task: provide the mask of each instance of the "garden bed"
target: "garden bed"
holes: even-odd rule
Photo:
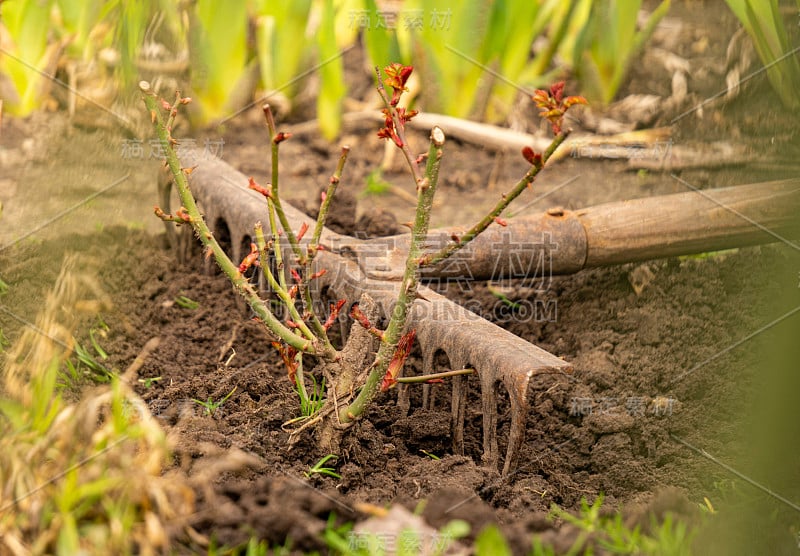
[[[439,386],[439,406],[423,411],[415,394],[408,414],[399,408],[393,392],[385,393],[346,437],[337,459],[328,463],[341,478],[307,473],[320,458],[309,438],[290,448],[283,424],[297,415],[297,399],[280,358],[222,276],[204,274],[202,260],[179,265],[147,211],[155,201],[155,162],[146,155],[121,157],[131,140],[106,131],[74,130],[67,140],[48,134],[33,121],[6,123],[2,143],[12,154],[3,201],[11,227],[27,225],[47,210],[27,199],[30,184],[58,196],[54,175],[89,181],[94,192],[126,171],[134,172],[125,184],[86,209],[99,228],[90,234],[70,215],[58,232],[47,228],[37,237],[0,251],[0,278],[10,286],[2,305],[15,315],[33,318],[66,253],[78,252],[113,300],[113,309],[100,315],[110,330],[100,344],[111,355],[106,365],[124,370],[152,337],[161,342],[141,368],[136,390],[175,440],[175,464],[191,475],[218,464],[221,472],[199,492],[191,525],[198,535],[184,537],[185,549],[201,550],[207,538],[227,547],[244,543],[253,535],[300,551],[323,550],[322,532],[333,523],[365,520],[390,503],[416,510],[436,529],[457,518],[469,522],[472,539],[487,523],[497,523],[517,554],[529,549],[534,532],[566,551],[580,531],[572,525],[546,519],[552,503],[573,512],[602,493],[608,508],[621,509],[627,524],[649,527],[651,512],[662,518],[669,511],[695,524],[706,507],[774,502],[775,517],[766,517],[761,537],[786,547],[788,524],[797,523],[796,514],[690,449],[686,443],[746,468],[758,458],[749,453],[745,431],[759,388],[760,363],[770,349],[767,336],[748,337],[798,303],[797,258],[793,249],[780,244],[590,270],[549,280],[544,288],[530,288],[520,281],[441,284],[442,293],[524,339],[572,363],[574,374],[541,376],[532,381],[526,439],[518,466],[507,479],[481,465],[481,411],[477,379],[472,377],[466,417],[465,455],[452,454],[447,384]],[[776,155],[769,138],[794,138],[796,121],[756,101],[767,85],[732,103],[708,109],[700,126],[694,118],[678,123],[672,141],[708,141],[731,137],[760,164],[684,171],[680,178],[698,187],[719,187],[793,176],[787,153],[797,151],[796,141]],[[603,202],[685,191],[681,182],[661,172],[626,172],[626,161],[569,158],[550,166],[516,204],[530,214],[556,205],[574,209]],[[453,140],[447,145],[433,226],[467,223],[492,204],[526,168],[523,157]],[[397,195],[361,195],[382,147],[371,125],[347,129],[342,140],[353,148],[335,213],[341,232],[392,233],[410,216],[413,207]],[[287,198],[312,209],[335,163],[339,149],[310,134],[299,134],[282,147],[282,178]],[[224,140],[223,158],[246,174],[265,178],[269,162],[264,124],[252,115],[196,139]],[[6,310],[0,316],[0,329],[13,341],[20,326]],[[508,434],[510,413],[502,404],[498,426],[501,443]],[[396,186],[410,188],[410,179],[392,169],[383,176]],[[720,82],[711,75],[695,89],[705,94]],[[719,60],[725,45],[711,44],[705,54]],[[634,71],[634,81],[647,90],[650,77]],[[211,412],[199,403],[226,400]],[[59,115],[52,115],[49,124],[65,125]],[[177,301],[182,296],[197,304],[189,307]],[[419,149],[425,135],[413,134]]]

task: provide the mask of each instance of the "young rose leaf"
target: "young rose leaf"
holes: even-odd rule
[[[345,298],[334,303],[330,303],[330,313],[322,327],[327,331],[331,327],[338,317],[340,311],[343,306],[346,302]]]
[[[402,369],[407,358],[410,353],[416,334],[415,329],[402,336],[393,355],[386,372],[383,378],[379,389],[384,392],[393,387],[397,384],[397,377]]]
[[[259,255],[258,247],[255,243],[251,243],[251,250],[249,254],[243,259],[238,268],[239,273],[242,274],[250,267],[257,263]]]
[[[360,310],[359,303],[355,302],[351,307],[350,316],[371,334],[381,339],[383,338],[383,332],[378,329],[371,324],[367,316]]]
[[[525,146],[522,150],[522,154],[526,161],[532,165],[537,167],[542,165],[542,155],[534,151],[531,147]]]
[[[279,342],[272,342],[272,346],[278,351],[287,368],[289,380],[294,384],[295,382],[295,376],[297,371],[298,363],[295,359],[298,352],[297,349],[283,344]]]
[[[192,219],[187,210],[185,207],[181,207],[175,212],[175,217],[185,222],[190,222],[193,220]]]
[[[572,106],[576,104],[588,105],[588,101],[584,97],[580,96],[568,96],[563,103],[564,109],[565,111]]]
[[[395,62],[384,68],[384,72],[386,75],[386,84],[392,88],[392,98],[390,102],[391,106],[396,106],[399,102],[400,97],[403,92],[408,90],[406,84],[413,71],[413,66],[405,66],[399,63]]]
[[[308,224],[305,222],[303,222],[297,234],[296,235],[297,240],[299,241],[302,239],[309,228]]]
[[[392,139],[398,147],[402,148],[404,144],[403,142],[397,134],[395,128],[395,124],[389,109],[385,108],[382,111],[384,115],[384,127],[378,131],[378,137],[381,138]]]
[[[564,82],[562,81],[552,85],[548,91],[537,89],[532,97],[535,104],[540,110],[540,116],[547,119],[550,123],[555,135],[561,134],[564,116],[569,108],[576,104],[588,104],[585,98],[580,96],[569,96],[564,99]]]

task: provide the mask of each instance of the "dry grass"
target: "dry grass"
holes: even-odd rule
[[[110,384],[90,389],[74,404],[64,399],[58,385],[58,375],[74,344],[71,332],[81,309],[95,310],[108,302],[93,282],[74,270],[79,265],[68,259],[34,327],[29,327],[5,357],[0,378],[0,506],[0,553],[21,554],[153,554],[167,552],[193,510],[195,494],[178,470],[163,473],[171,458],[166,435],[141,399],[128,386],[135,376],[138,359],[122,377],[115,377]]]

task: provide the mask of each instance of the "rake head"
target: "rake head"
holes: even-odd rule
[[[479,377],[482,403],[484,464],[496,468],[501,464],[501,454],[497,433],[499,388],[506,389],[511,409],[511,423],[502,469],[505,476],[513,469],[525,436],[529,383],[534,374],[571,373],[572,367],[561,359],[487,321],[423,285],[412,308],[410,326],[415,329],[422,352],[423,374],[434,373],[435,354],[440,351],[446,355],[452,369],[473,368]],[[315,282],[330,297],[356,302],[365,292],[375,301],[384,316],[391,314],[401,280],[408,240],[407,235],[368,241],[338,234],[326,229],[321,238],[327,250],[318,253],[314,263],[328,271]],[[197,152],[194,158],[200,162],[190,177],[190,187],[212,231],[234,261],[240,260],[248,253],[255,223],[265,218],[264,197],[248,188],[248,178],[221,160],[204,156]],[[485,274],[488,267],[494,265],[508,275],[508,267],[525,268],[503,261],[504,255],[518,261],[545,261],[553,254],[548,232],[542,232],[542,241],[531,245],[517,260],[507,246],[495,251],[485,246],[494,245],[497,238],[489,237],[456,266],[433,268],[426,276],[466,279]],[[464,453],[464,422],[467,399],[467,382],[465,377],[453,377],[451,420],[454,453]],[[167,235],[179,258],[188,259],[194,239],[189,231],[179,235],[171,225],[167,225]],[[163,209],[169,211],[172,177],[166,169],[159,178],[159,192]],[[284,202],[284,210],[292,228],[297,230],[304,221],[313,226],[311,219]],[[585,236],[570,220],[554,216],[548,224],[568,230],[585,243]],[[409,390],[400,385],[400,404],[408,407]],[[428,239],[433,243],[444,241],[444,233],[433,233]]]

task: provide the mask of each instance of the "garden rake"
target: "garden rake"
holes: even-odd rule
[[[511,219],[506,227],[492,226],[452,258],[422,271],[422,277],[431,280],[485,280],[512,277],[529,279],[531,270],[545,281],[552,274],[570,274],[585,268],[771,242],[800,233],[800,222],[796,217],[800,203],[800,180],[791,180],[684,193],[601,205],[577,211],[554,208],[538,215]],[[437,353],[444,352],[452,369],[472,368],[479,378],[483,426],[483,463],[508,475],[515,465],[525,438],[529,383],[535,375],[572,372],[571,364],[480,317],[423,285],[412,308],[410,327],[415,329],[421,350],[423,376],[433,373]],[[322,240],[325,250],[319,252],[314,264],[328,271],[317,280],[319,289],[333,299],[359,300],[364,292],[373,298],[384,316],[390,314],[401,282],[410,234],[365,240],[324,230]],[[189,177],[191,190],[213,233],[234,261],[242,259],[250,250],[254,224],[265,217],[264,197],[248,188],[249,179],[225,162],[199,151],[184,153],[185,163],[198,164]],[[464,454],[464,424],[468,390],[466,376],[454,376],[452,390],[451,419],[453,452]],[[498,442],[498,402],[501,386],[507,392],[512,418],[504,457]],[[195,241],[188,226],[179,235],[171,224],[166,226],[168,238],[181,260],[189,259]],[[165,168],[159,179],[160,206],[169,211],[173,178]],[[431,248],[440,248],[464,229],[433,230],[427,238]],[[283,206],[292,229],[299,229],[304,222],[313,227],[313,220],[289,204]],[[408,392],[401,387],[400,400],[408,408]]]

